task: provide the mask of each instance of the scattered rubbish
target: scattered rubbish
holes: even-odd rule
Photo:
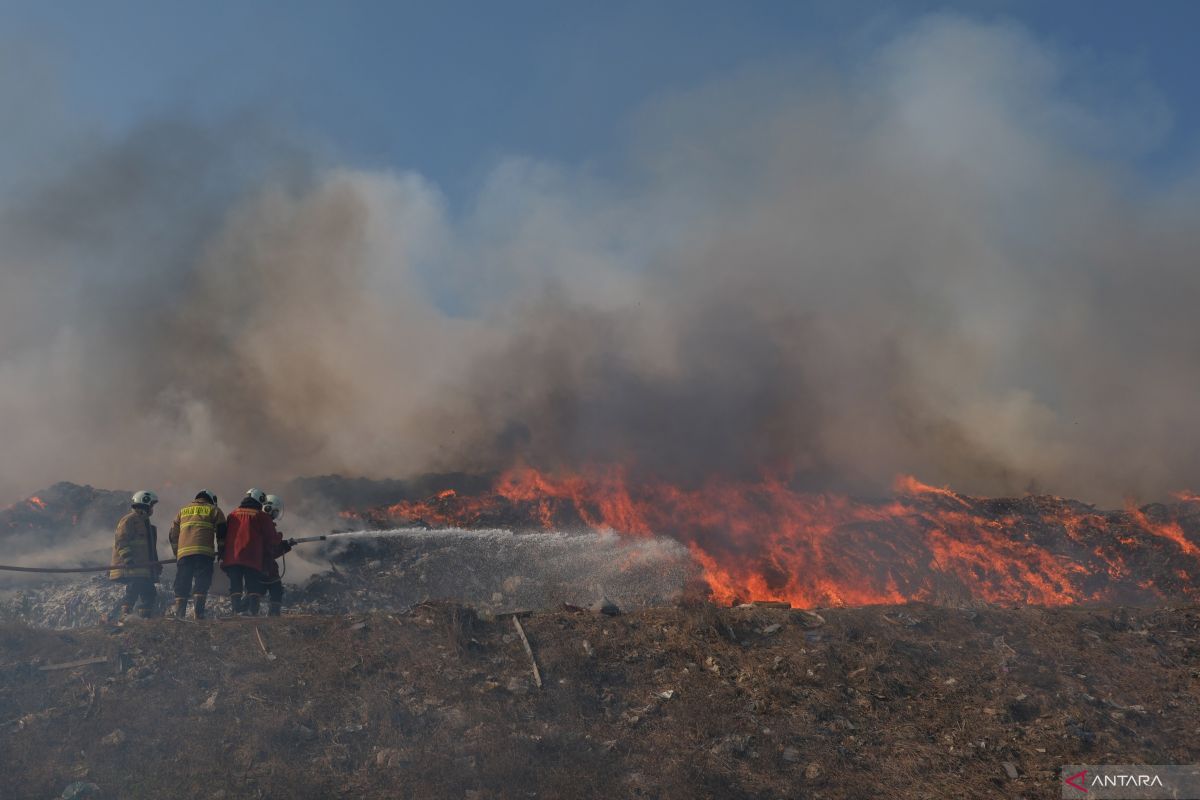
[[[316,738],[316,732],[308,726],[300,722],[296,722],[290,728],[292,733],[301,740],[306,741],[310,741]]]
[[[802,610],[795,610],[793,613],[794,618],[798,619],[805,628],[816,628],[826,624],[825,618],[814,612]]]
[[[1076,722],[1068,722],[1067,726],[1067,730],[1069,734],[1077,739],[1083,744],[1089,746],[1093,744],[1096,740],[1097,736],[1095,732]]]
[[[268,661],[274,661],[277,657],[272,653],[271,653],[265,643],[264,639],[257,624],[254,628],[255,637],[260,648]]]
[[[67,669],[96,664],[106,663],[110,660],[106,657],[94,657],[68,662],[38,666],[39,671],[53,671]]]
[[[747,754],[754,736],[747,734],[729,734],[717,740],[711,748],[711,752],[715,755],[726,755],[743,756]]]
[[[63,791],[60,796],[62,800],[82,800],[101,797],[101,789],[96,783],[78,781],[68,785]]]
[[[285,607],[292,615],[331,614],[402,613],[418,603],[435,598],[450,598],[482,613],[505,614],[570,605],[581,607],[580,594],[599,586],[618,613],[670,603],[679,597],[686,582],[694,577],[696,566],[686,547],[671,539],[651,537],[633,539],[585,532],[516,531],[499,527],[476,530],[413,527],[387,531],[360,531],[319,546],[329,567],[295,584],[289,574]],[[53,628],[91,628],[98,619],[112,617],[121,600],[119,590],[104,574],[22,587],[0,596],[0,620]],[[160,598],[172,597],[170,566],[158,585]],[[114,504],[112,523],[101,526],[109,530],[123,512]],[[161,619],[166,601],[161,599],[154,616]],[[0,531],[4,530],[5,510],[0,506]],[[113,626],[114,636],[123,629]]]
[[[404,763],[404,759],[402,751],[394,748],[384,748],[377,753],[375,759],[377,766],[388,768],[399,766]]]
[[[593,604],[592,611],[609,616],[615,616],[620,614],[620,608],[613,602],[606,597],[605,597]]]
[[[512,619],[517,632],[530,661],[535,684],[539,689],[542,688],[542,680],[538,666],[531,646],[518,617],[513,616]]]
[[[900,610],[891,615],[885,614],[881,616],[883,620],[894,625],[898,625],[910,628],[916,627],[921,624],[921,620],[904,610]]]

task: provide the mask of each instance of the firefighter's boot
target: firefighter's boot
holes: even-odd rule
[[[195,594],[193,600],[195,619],[200,620],[205,619],[206,595],[202,594]]]
[[[268,617],[276,617],[281,616],[281,608],[282,604],[281,602],[271,601],[268,608]]]
[[[260,612],[261,597],[257,595],[252,594],[247,597],[248,603],[248,615],[253,616],[258,616]]]
[[[141,619],[149,619],[152,617],[152,613],[153,609],[151,607],[144,605],[140,605],[137,610],[138,610],[138,614]]]
[[[185,598],[176,598],[175,601],[173,612],[174,617],[178,619],[185,619],[188,600]]]
[[[236,615],[244,613],[244,599],[242,593],[231,593],[230,597],[232,609],[232,613]]]

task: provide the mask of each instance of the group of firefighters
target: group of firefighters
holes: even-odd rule
[[[219,509],[217,496],[207,489],[197,492],[193,501],[178,510],[168,537],[177,562],[173,615],[184,619],[189,598],[193,600],[195,619],[205,618],[207,597],[213,578],[214,562],[218,562],[229,579],[232,613],[239,615],[259,615],[263,596],[269,597],[268,616],[281,614],[283,589],[277,559],[291,550],[293,540],[284,541],[274,523],[283,515],[282,499],[252,487],[228,517]],[[154,492],[143,490],[132,495],[131,510],[117,523],[109,579],[126,584],[120,617],[129,617],[136,605],[139,617],[150,618],[156,601],[156,581],[162,570],[157,551],[157,528],[149,520],[159,499]]]

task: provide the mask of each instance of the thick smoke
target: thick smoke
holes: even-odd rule
[[[0,215],[0,496],[10,497],[60,479],[124,486],[210,485],[223,492],[319,471],[394,476],[426,469],[496,469],[520,461],[553,468],[621,462],[672,480],[785,471],[801,484],[877,492],[901,472],[981,494],[1045,490],[1106,502],[1200,484],[1200,456],[1186,435],[1200,402],[1199,333],[1191,307],[1200,285],[1196,182],[1142,179],[1137,165],[1167,131],[1167,113],[1152,91],[1137,83],[1105,85],[1076,59],[1053,51],[1017,28],[935,16],[882,43],[852,70],[774,65],[650,103],[632,122],[629,147],[619,166],[570,168],[521,157],[499,163],[464,213],[451,214],[436,188],[419,176],[328,167],[290,139],[243,121],[215,129],[179,123],[150,123],[121,141],[73,141],[68,165],[7,186]]]

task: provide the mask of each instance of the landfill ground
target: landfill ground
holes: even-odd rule
[[[517,616],[537,662],[541,689],[512,616],[480,617],[471,609],[451,604],[418,604],[406,612],[196,621],[159,620],[56,631],[7,623],[0,633],[0,797],[47,799],[69,794],[109,798],[868,798],[1057,798],[1060,766],[1078,763],[1190,764],[1200,760],[1200,613],[1195,606],[1156,609],[995,607],[961,609],[920,605],[803,611],[766,607],[719,608],[705,603],[684,603],[609,616],[572,607]]]

